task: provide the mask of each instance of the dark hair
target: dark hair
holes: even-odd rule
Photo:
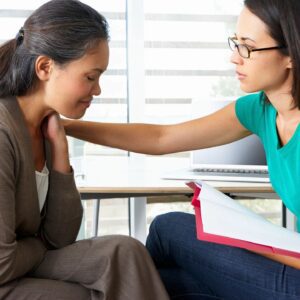
[[[300,17],[299,19],[300,11],[300,0],[245,0],[244,3],[247,8],[267,25],[271,37],[280,45],[286,46],[286,48],[278,50],[284,55],[289,55],[291,59],[292,65],[293,78],[292,91],[291,91],[295,105],[300,110]]]
[[[54,60],[57,64],[62,65],[81,57],[101,40],[107,41],[109,39],[108,26],[106,19],[94,9],[76,0],[52,0],[39,7],[26,21],[15,38],[7,42],[0,47],[0,97],[24,95],[34,84],[37,78],[35,71],[35,62],[38,56],[44,55]]]

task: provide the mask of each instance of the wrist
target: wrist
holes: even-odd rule
[[[68,153],[68,142],[65,134],[58,136],[57,137],[53,139],[49,139],[49,140],[51,147],[52,151],[67,151]]]
[[[66,173],[66,174],[71,172],[71,168],[69,158],[68,148],[67,139],[66,142],[57,141],[53,143],[51,143],[51,148],[52,164],[52,168],[57,171],[61,173]]]
[[[71,120],[61,119],[61,122],[64,128],[65,133],[68,134],[68,130],[72,121]]]

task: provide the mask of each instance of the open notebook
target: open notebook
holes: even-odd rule
[[[252,135],[229,144],[216,147],[198,150],[192,152],[190,165],[183,169],[173,171],[164,173],[162,177],[166,179],[191,180],[204,180],[227,181],[254,182],[269,182],[268,170],[266,164],[266,159],[263,147],[258,137],[254,135]],[[220,109],[231,102],[219,101],[214,101],[201,106],[201,108],[203,115],[210,113],[219,109]]]
[[[186,184],[195,191],[192,201],[195,210],[197,237],[200,240],[242,248],[263,253],[275,253],[300,258],[300,236],[298,232],[294,232],[270,222],[219,191],[208,185],[203,182],[190,182]]]

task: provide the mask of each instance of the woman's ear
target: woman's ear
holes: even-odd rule
[[[35,63],[35,69],[37,77],[42,81],[46,81],[49,79],[53,66],[53,60],[46,56],[38,56]]]
[[[287,63],[287,67],[288,69],[292,69],[293,68],[292,61],[290,57],[286,58],[288,59]]]

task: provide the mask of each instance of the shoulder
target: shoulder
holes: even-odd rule
[[[0,124],[3,128],[7,128],[8,131],[17,135],[17,136],[21,135],[18,133],[24,131],[24,125],[25,125],[23,120],[24,118],[21,111],[17,100],[16,97],[8,97],[6,98],[0,98]]]
[[[16,110],[14,106],[15,106],[17,99],[12,97],[13,98],[0,98],[0,124],[6,124],[11,121],[14,120],[13,114],[14,114]]]
[[[247,104],[253,106],[261,107],[264,106],[265,102],[265,97],[263,92],[258,92],[260,93],[256,93],[243,96],[237,99],[236,104],[236,105],[243,104]]]
[[[17,143],[17,139],[15,137],[11,128],[1,120],[0,123],[0,156],[5,154],[11,153],[11,151],[15,148],[16,148]]]
[[[265,100],[264,92],[259,93],[251,94],[241,97],[236,101],[235,108],[236,115],[239,120],[242,124],[245,127],[252,132],[258,134],[259,131],[262,124],[262,120],[264,119],[265,111],[267,104]]]
[[[15,104],[16,98],[9,99],[11,98],[0,98],[0,142],[1,152],[5,151],[5,149],[9,149],[16,148],[20,140],[20,135],[18,132],[21,126],[19,126],[15,113],[16,113]]]
[[[265,99],[265,95],[263,92],[259,92],[259,93],[250,94],[245,96],[243,96],[237,99],[236,104],[236,108],[237,112],[242,111],[250,111],[256,110],[257,112],[259,111],[263,111],[265,108],[267,103]]]
[[[0,97],[0,129],[2,134],[6,132],[6,133],[11,132],[11,128],[10,124],[13,119],[11,115],[7,106],[7,99],[1,99]]]

